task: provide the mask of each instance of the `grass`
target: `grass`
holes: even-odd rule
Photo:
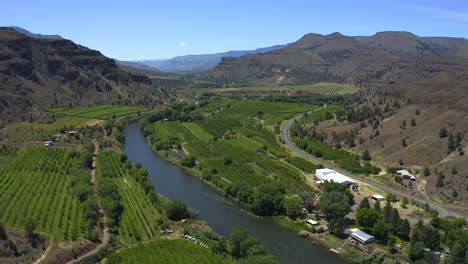
[[[150,109],[137,107],[128,106],[108,105],[104,105],[102,106],[85,107],[75,108],[69,108],[47,109],[51,112],[57,114],[61,114],[67,116],[71,116],[82,117],[92,119],[105,119],[124,116],[137,113],[142,112],[150,111]]]
[[[138,263],[169,264],[189,264],[193,263],[202,264],[218,264],[229,263],[228,261],[217,255],[208,249],[191,241],[179,239],[177,240],[170,240],[162,239],[157,241],[139,245],[131,248],[122,250],[117,253],[111,254],[108,258],[107,263],[117,264]]]
[[[116,152],[110,151],[100,152],[97,161],[97,173],[98,177],[108,177],[113,179],[118,187],[118,191],[122,199],[123,211],[118,228],[119,237],[124,241],[128,243],[132,243],[150,240],[158,237],[160,233],[160,229],[157,224],[162,217],[151,203],[148,197],[140,186],[132,176],[130,172],[121,161]]]
[[[203,140],[209,140],[213,138],[213,136],[207,132],[202,128],[195,123],[191,122],[187,123],[184,123],[182,124],[200,139]]]
[[[28,220],[33,220],[37,222],[37,230],[46,232],[59,239],[78,239],[83,237],[85,230],[83,211],[80,201],[74,193],[70,174],[74,165],[81,163],[69,152],[54,148],[33,147],[21,150],[15,155],[0,159],[0,205],[0,222],[7,226],[23,228]],[[85,171],[85,175],[90,177],[90,173]]]
[[[302,124],[312,124],[315,122],[319,122],[325,120],[327,112],[332,114],[336,112],[341,106],[339,105],[334,105],[323,108],[317,111],[313,111],[311,112],[299,119],[299,123]]]

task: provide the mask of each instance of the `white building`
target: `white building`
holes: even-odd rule
[[[398,170],[397,172],[402,178],[403,179],[409,179],[413,181],[417,180],[416,179],[415,176],[411,175],[407,170]]]
[[[317,169],[316,172],[316,178],[322,182],[329,181],[333,181],[337,183],[341,183],[351,185],[357,185],[357,182],[344,175],[340,173],[330,169],[325,168],[323,169]]]
[[[313,225],[318,225],[318,222],[312,219],[308,219],[307,222],[308,223],[310,223],[308,224],[315,226]]]
[[[365,232],[358,229],[351,233],[351,237],[359,242],[363,244],[367,244],[371,243],[375,241],[375,237],[369,234],[365,233]]]
[[[385,197],[381,195],[375,194],[376,195],[372,195],[371,198],[372,199],[378,201],[384,201],[385,199]]]

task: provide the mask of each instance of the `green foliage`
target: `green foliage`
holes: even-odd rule
[[[61,108],[59,109],[49,109],[49,111],[54,113],[68,116],[72,116],[88,118],[97,119],[106,119],[118,117],[137,113],[142,112],[149,111],[150,109],[135,107],[128,106],[106,105],[101,106],[89,107],[84,107],[68,109]]]
[[[357,211],[356,217],[357,223],[363,227],[367,230],[371,230],[374,226],[382,217],[381,213],[372,208],[363,208]]]
[[[364,197],[362,201],[361,201],[359,205],[358,210],[363,209],[369,209],[370,207],[370,205],[367,197]]]
[[[444,125],[440,130],[439,132],[439,136],[440,138],[444,138],[448,136],[448,132],[446,128],[445,127]]]
[[[191,241],[180,239],[176,240],[160,239],[153,242],[138,245],[127,249],[123,249],[116,253],[112,253],[107,259],[107,263],[118,264],[129,264],[138,262],[139,263],[168,264],[189,264],[193,263],[206,264],[223,264],[229,262],[208,249],[196,244]]]
[[[189,154],[189,155],[184,156],[181,161],[181,164],[182,166],[191,168],[195,166],[196,164],[196,156],[192,155]]]
[[[424,170],[423,174],[424,172],[424,176],[430,176],[431,173],[429,168],[427,167],[425,167]]]
[[[409,258],[413,261],[416,261],[424,258],[424,250],[425,246],[423,242],[419,241],[418,242],[412,243],[408,249],[407,253],[408,253]]]
[[[323,167],[323,166],[313,163],[306,159],[299,157],[293,157],[286,159],[287,162],[300,169],[304,171],[305,172],[311,173],[316,172],[314,171]]]
[[[346,185],[333,182],[325,182],[322,187],[323,191],[319,206],[319,210],[325,215],[325,217],[329,223],[329,229],[335,234],[341,234],[345,227],[344,216],[351,211],[351,205],[354,203],[353,196],[350,192],[348,186]]]
[[[284,201],[284,206],[286,215],[291,216],[296,216],[302,213],[302,208],[300,205],[304,202],[302,198],[297,196],[293,196],[286,198]]]
[[[369,152],[367,149],[363,152],[362,157],[362,159],[366,161],[370,161],[371,159],[371,157]]]
[[[190,214],[189,210],[187,206],[184,202],[177,200],[170,200],[165,203],[164,207],[166,212],[167,217],[171,220],[178,221],[182,219],[189,218]]]
[[[87,228],[94,224],[84,217],[83,204],[92,192],[89,184],[91,173],[82,167],[82,153],[67,151],[56,148],[31,147],[27,149],[7,151],[9,155],[7,159],[2,159],[2,165],[0,169],[0,212],[1,210],[0,221],[6,226],[24,228],[28,219],[34,219],[38,221],[35,229],[40,232],[46,232],[59,239],[78,239],[86,236]]]

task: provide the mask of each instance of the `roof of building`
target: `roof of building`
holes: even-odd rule
[[[323,181],[333,181],[339,183],[353,184],[357,184],[357,182],[342,174],[333,170],[324,168],[326,169],[320,169],[316,170],[316,174],[319,179]],[[318,174],[322,174],[324,176],[322,176]]]
[[[314,225],[318,224],[318,222],[312,219],[308,219],[307,222],[312,225]]]
[[[356,230],[358,231],[354,231],[351,235],[352,235],[357,238],[361,239],[363,241],[367,241],[373,239],[375,239],[374,236],[370,235],[365,232],[361,230]]]
[[[372,239],[376,239],[372,235],[368,234],[361,230],[357,230],[353,232],[352,235],[357,238],[361,239],[363,241],[367,241]]]
[[[410,175],[410,173],[406,170],[397,170],[397,173],[404,175]]]
[[[371,196],[373,197],[373,198],[381,200],[379,199],[385,199],[385,197],[381,195],[376,194]]]

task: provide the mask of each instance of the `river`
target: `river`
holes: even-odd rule
[[[258,217],[245,212],[237,205],[225,201],[221,192],[210,186],[198,178],[191,175],[182,169],[168,162],[151,150],[140,131],[138,123],[133,123],[126,126],[124,130],[126,141],[122,150],[133,163],[141,163],[143,167],[148,169],[149,175],[157,190],[170,199],[177,199],[185,202],[193,209],[199,211],[199,218],[205,221],[217,232],[227,238],[234,227],[241,226],[247,229],[250,235],[258,237],[271,253],[277,257],[282,264],[321,263],[331,264],[336,263],[350,263],[338,255],[319,245],[314,245],[312,240],[300,238],[296,233],[280,226],[269,217]]]

